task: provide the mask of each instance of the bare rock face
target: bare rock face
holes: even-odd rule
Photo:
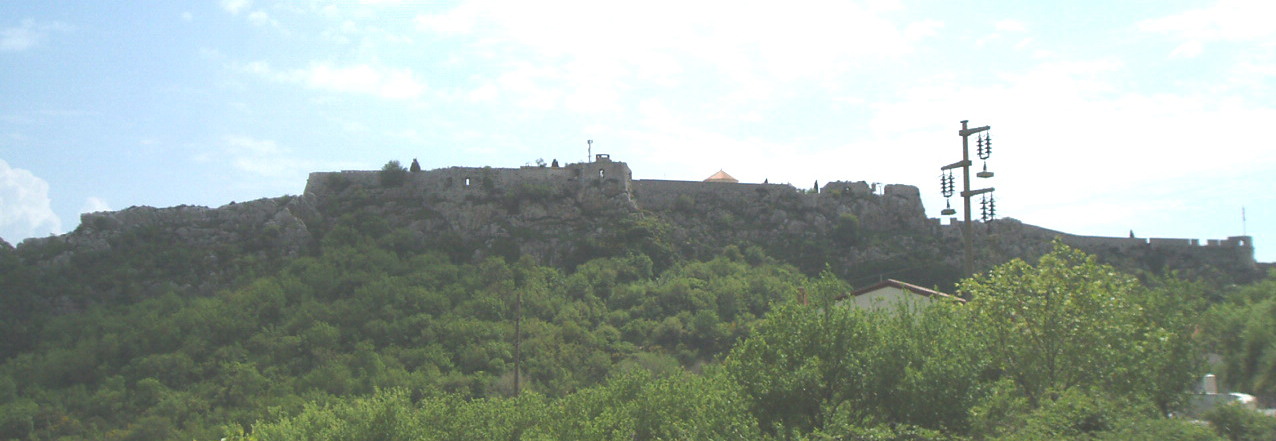
[[[198,206],[183,206],[164,208],[137,206],[114,212],[82,213],[80,228],[65,236],[27,240],[37,247],[42,242],[60,242],[82,251],[104,250],[112,248],[112,240],[130,232],[141,230],[155,230],[157,235],[172,236],[182,243],[197,248],[204,248],[237,244],[251,240],[266,242],[255,244],[251,248],[271,248],[287,256],[296,256],[310,245],[313,240],[305,223],[296,213],[312,218],[318,216],[305,198],[284,197],[229,204],[215,209]]]
[[[206,293],[222,288],[237,277],[235,261],[244,259],[275,260],[300,256],[313,247],[316,240],[305,220],[317,220],[319,216],[307,199],[300,197],[280,197],[226,205],[221,207],[182,206],[165,208],[137,206],[118,211],[81,214],[81,224],[75,231],[59,236],[27,239],[17,246],[16,255],[27,264],[55,279],[66,273],[70,277],[84,269],[107,273],[114,267],[133,265],[166,268],[170,274],[159,275],[140,286],[118,286],[108,283],[99,285],[98,298],[137,297],[136,291],[151,292],[162,291],[164,286]],[[67,304],[91,300],[50,299]]]

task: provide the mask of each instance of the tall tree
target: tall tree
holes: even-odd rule
[[[1189,366],[1190,360],[1168,360],[1155,353],[1167,348],[1162,339],[1186,338],[1185,332],[1165,329],[1164,324],[1149,319],[1143,312],[1149,293],[1132,277],[1118,272],[1111,267],[1097,263],[1095,258],[1056,241],[1053,250],[1041,258],[1036,267],[1018,259],[999,266],[984,275],[978,275],[961,283],[960,290],[972,300],[967,304],[974,318],[976,336],[984,340],[987,358],[1005,377],[1011,379],[1033,408],[1071,388],[1101,388],[1115,393],[1141,395],[1148,398],[1157,393],[1155,382],[1148,378],[1159,373],[1149,363],[1179,363]]]

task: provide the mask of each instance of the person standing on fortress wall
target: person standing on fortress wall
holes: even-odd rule
[[[410,166],[410,172],[420,172],[421,168],[416,158],[414,158]]]

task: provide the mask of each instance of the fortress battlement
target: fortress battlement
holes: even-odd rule
[[[1057,233],[1065,242],[1075,246],[1090,247],[1109,247],[1123,249],[1143,248],[1162,249],[1191,248],[1195,247],[1204,248],[1246,249],[1253,250],[1252,236],[1231,236],[1225,239],[1209,239],[1205,240],[1182,238],[1154,238],[1086,236]]]

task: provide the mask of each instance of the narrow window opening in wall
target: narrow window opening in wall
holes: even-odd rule
[[[468,177],[467,176],[464,180],[464,186],[467,187],[471,186],[472,182],[472,179]]]
[[[604,169],[599,169],[598,173],[599,177],[603,177],[605,176],[605,172]]]

